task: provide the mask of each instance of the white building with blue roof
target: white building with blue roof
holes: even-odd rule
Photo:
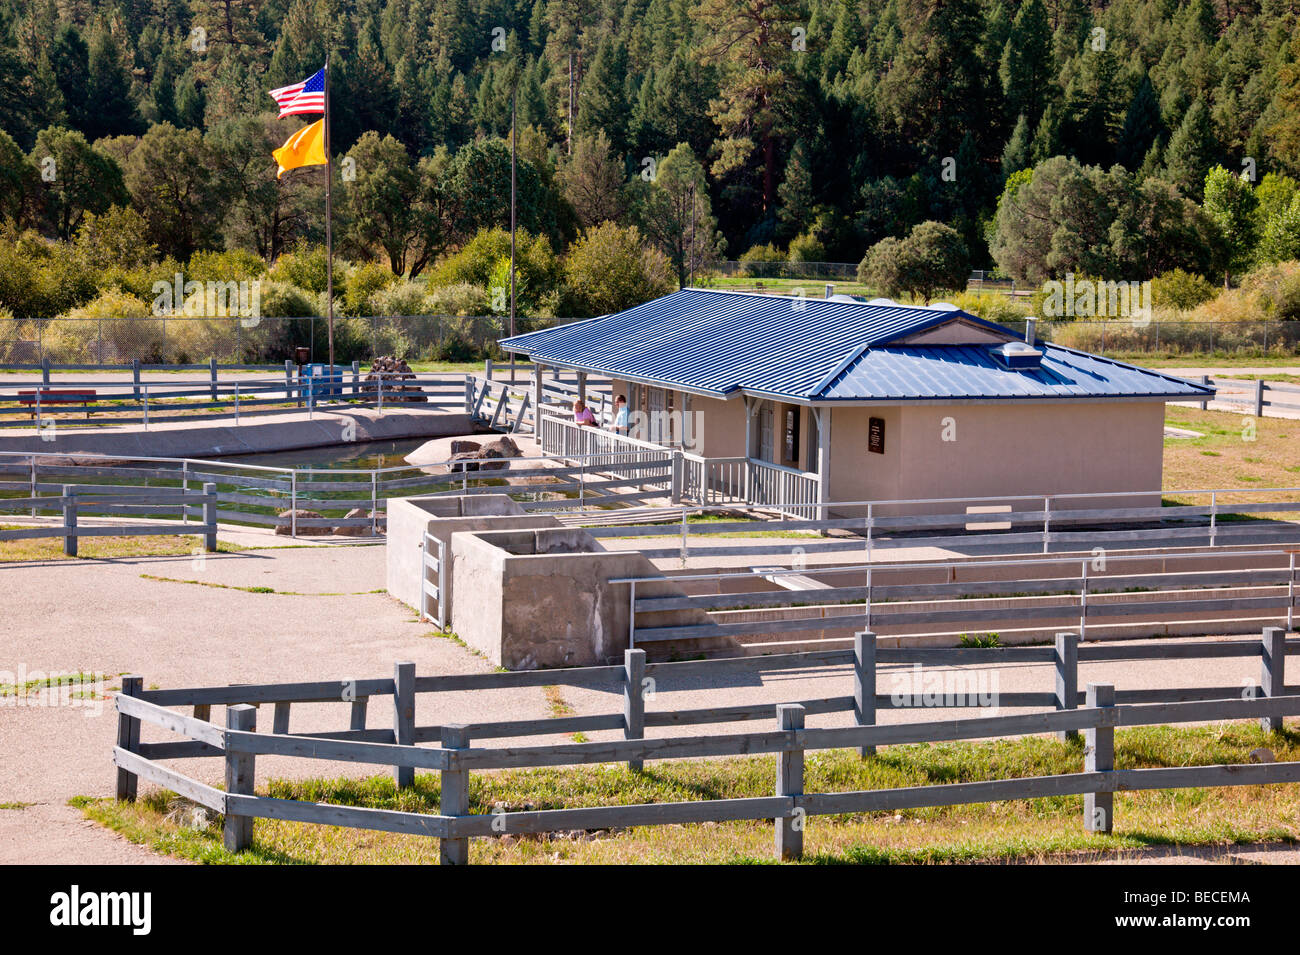
[[[822,503],[1107,492],[1156,492],[1161,488],[1164,403],[1212,398],[1214,389],[1170,375],[1044,342],[999,325],[947,305],[924,307],[835,296],[821,299],[689,288],[622,312],[504,339],[501,347],[546,367],[609,376],[614,394],[627,396],[636,438],[683,448],[692,458],[742,460],[764,481],[811,485]]]

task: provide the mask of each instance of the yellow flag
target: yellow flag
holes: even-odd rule
[[[272,152],[279,166],[277,178],[282,177],[285,172],[300,167],[327,164],[324,148],[324,120],[322,119],[300,130],[288,139],[282,147]]]

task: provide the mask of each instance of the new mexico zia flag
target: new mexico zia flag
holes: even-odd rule
[[[324,144],[324,120],[322,119],[300,130],[288,139],[282,147],[272,152],[279,166],[277,178],[282,177],[285,172],[300,167],[326,164]]]

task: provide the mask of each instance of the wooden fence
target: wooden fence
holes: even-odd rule
[[[63,523],[5,530],[0,528],[0,541],[63,537],[65,555],[77,557],[79,537],[108,536],[202,534],[207,552],[217,551],[217,516],[218,498],[215,484],[205,483],[202,491],[148,490],[109,488],[89,489],[73,485],[64,485],[59,496],[0,499],[0,511],[23,511],[56,508],[61,510]],[[181,526],[175,523],[138,523],[103,525],[80,524],[79,517],[87,513],[100,517],[146,517],[171,508],[185,514],[195,508],[201,515],[201,523]]]
[[[414,663],[397,663],[392,678],[285,684],[145,690],[142,676],[124,676],[117,702],[117,797],[133,801],[141,778],[224,814],[224,844],[234,852],[251,845],[253,818],[269,818],[436,837],[443,863],[466,863],[469,838],[576,829],[773,819],[777,858],[799,858],[806,816],[1082,794],[1087,831],[1112,832],[1115,791],[1300,782],[1300,762],[1116,771],[1112,762],[1115,727],[1257,718],[1266,730],[1281,730],[1283,717],[1300,715],[1300,688],[1285,683],[1285,657],[1300,650],[1279,628],[1267,628],[1261,641],[1080,645],[1076,634],[1060,634],[1054,646],[981,650],[878,649],[873,633],[859,633],[853,650],[648,665],[641,650],[627,650],[624,665],[557,670],[416,677]],[[647,760],[777,754],[778,772],[774,796],[531,811],[469,813],[470,771],[626,762],[636,772]],[[803,756],[809,750],[853,748],[868,757],[879,745],[1081,732],[1088,736],[1082,773],[880,790],[808,794],[803,789]],[[911,663],[940,667],[992,663],[1052,662],[1056,684],[1051,692],[1001,694],[996,707],[1052,707],[1035,713],[877,726],[877,709],[897,705],[897,695],[877,693],[880,664]],[[303,802],[256,795],[256,756],[269,755],[392,766],[399,787],[412,786],[416,768],[441,773],[441,807],[437,815]],[[541,720],[416,726],[417,697],[451,691],[547,686],[576,686],[621,692],[622,712]],[[788,703],[648,711],[645,704],[675,680],[718,680],[731,676],[848,666],[853,671],[853,695]],[[1078,692],[1079,663],[1128,660],[1219,659],[1260,657],[1259,685],[1128,690],[1094,682]],[[347,702],[351,713],[348,731],[290,733],[291,706],[309,702]],[[775,730],[676,737],[646,737],[645,728],[773,719]],[[225,759],[225,792],[163,765],[162,759],[216,757]],[[537,745],[474,745],[484,740],[621,729],[623,740]],[[366,728],[370,697],[392,698],[392,729]],[[852,727],[809,728],[806,715],[852,712]],[[184,737],[181,741],[142,742],[141,723]],[[257,732],[255,704],[273,704],[272,733]],[[212,705],[226,706],[225,728],[210,721]],[[174,711],[192,705],[192,717]]]
[[[151,424],[172,421],[195,422],[232,419],[237,426],[246,418],[304,410],[311,416],[318,410],[361,409],[446,412],[460,409],[459,384],[434,374],[363,373],[355,361],[349,371],[335,369],[334,378],[298,376],[296,366],[286,361],[283,377],[218,379],[215,366],[209,379],[154,381],[141,381],[139,364],[130,383],[98,380],[61,380],[56,383],[0,381],[0,427],[48,426],[49,422],[87,426],[115,426],[140,423],[147,429]],[[74,404],[60,403],[60,391],[90,395],[87,401],[78,396]]]
[[[1201,383],[1219,390],[1213,399],[1207,398],[1199,403],[1203,410],[1211,403],[1232,405],[1259,417],[1265,417],[1267,409],[1300,413],[1300,385],[1268,381],[1264,379],[1246,380],[1201,376]]]

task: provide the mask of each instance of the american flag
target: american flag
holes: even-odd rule
[[[280,107],[279,118],[300,114],[324,113],[324,104],[325,72],[323,68],[305,81],[270,91],[270,95]]]

